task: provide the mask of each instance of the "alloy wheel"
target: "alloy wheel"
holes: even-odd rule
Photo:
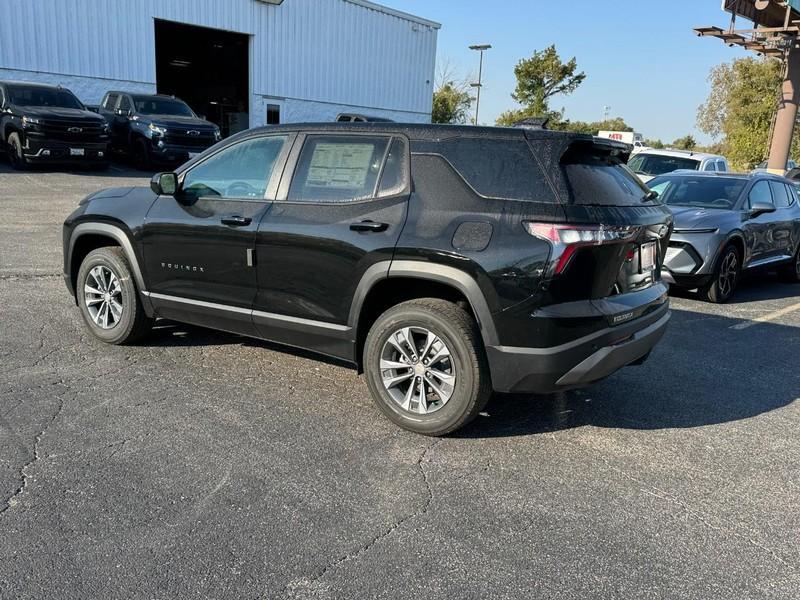
[[[84,284],[84,300],[90,317],[97,326],[106,330],[111,329],[119,323],[124,310],[121,287],[117,276],[111,269],[103,265],[97,265],[88,272]]]
[[[381,377],[385,389],[400,408],[409,412],[422,415],[434,413],[443,407],[451,397],[454,391],[456,382],[456,369],[449,349],[442,339],[426,328],[415,326],[400,329],[391,334],[383,346],[380,358]]]
[[[726,297],[733,291],[738,274],[738,259],[735,252],[729,252],[724,258],[722,263],[718,280],[718,286],[722,297]]]

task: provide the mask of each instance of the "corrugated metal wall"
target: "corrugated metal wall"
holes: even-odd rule
[[[377,10],[346,0],[286,0],[280,7],[249,0],[0,0],[0,68],[155,84],[155,48],[153,19],[157,18],[251,34],[251,92],[255,94],[429,114],[435,65],[437,30],[428,24]]]

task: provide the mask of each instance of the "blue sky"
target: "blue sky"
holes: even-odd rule
[[[648,138],[660,138],[667,143],[690,132],[705,143],[709,139],[695,130],[696,110],[708,95],[707,75],[712,66],[746,55],[743,50],[728,47],[718,40],[696,37],[691,28],[708,25],[727,26],[730,17],[721,10],[721,0],[677,0],[666,2],[651,0],[382,0],[389,6],[442,23],[438,41],[438,60],[448,59],[464,74],[477,73],[478,55],[466,48],[471,43],[492,43],[493,49],[485,53],[480,122],[492,123],[498,114],[514,105],[510,95],[515,86],[513,68],[518,60],[554,42],[563,60],[574,57],[588,78],[572,96],[553,98],[551,109],[565,108],[567,119],[593,121],[602,119],[604,106],[611,106],[611,116],[620,116]]]

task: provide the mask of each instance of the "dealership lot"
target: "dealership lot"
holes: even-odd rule
[[[16,173],[0,162],[0,552],[0,598],[168,597],[315,598],[588,598],[792,598],[800,595],[800,373],[800,290],[769,275],[749,278],[730,305],[701,304],[688,293],[673,300],[673,322],[646,365],[625,369],[593,388],[547,397],[495,397],[479,420],[456,436],[435,440],[400,431],[381,416],[356,373],[254,340],[181,325],[163,324],[145,344],[132,347],[106,347],[87,334],[61,280],[61,223],[82,196],[101,187],[147,184],[146,174],[114,166],[107,173]]]

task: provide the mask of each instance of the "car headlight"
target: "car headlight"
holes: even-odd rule
[[[159,126],[152,123],[148,125],[148,129],[155,135],[166,135],[167,131],[168,130],[164,127]]]
[[[22,124],[24,128],[34,128],[38,127],[41,123],[41,119],[24,116],[22,118]]]

